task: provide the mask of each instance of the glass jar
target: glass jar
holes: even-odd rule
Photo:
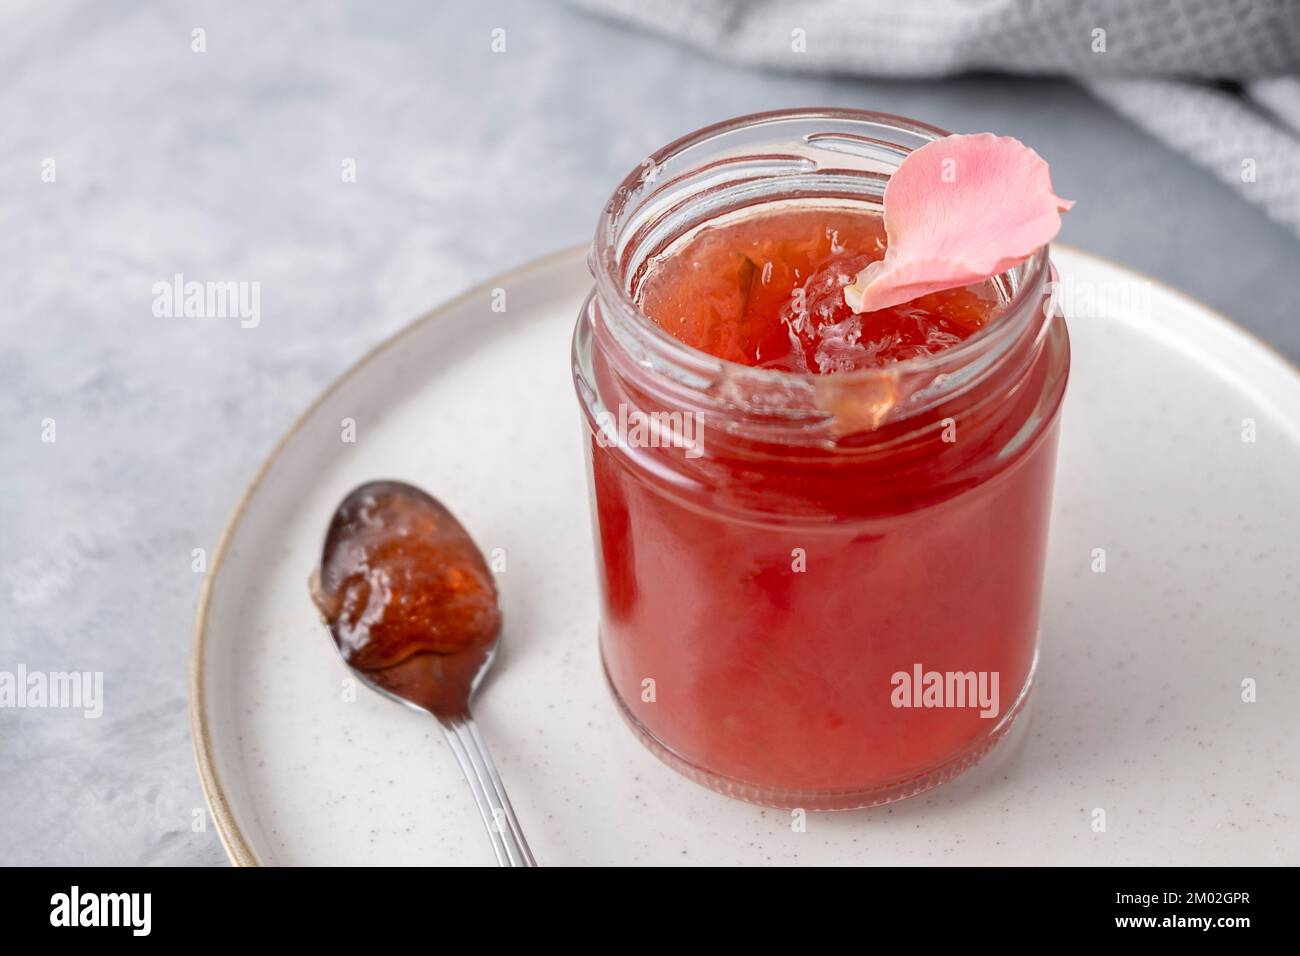
[[[849,110],[797,110],[753,115],[709,127],[663,148],[624,180],[600,217],[590,262],[596,284],[577,321],[572,371],[585,418],[601,601],[599,636],[606,677],[625,720],[659,757],[697,781],[732,796],[774,806],[835,810],[898,800],[943,782],[980,759],[1021,710],[1032,684],[1060,406],[1068,374],[1069,344],[1046,247],[994,281],[1003,310],[987,327],[938,354],[845,374],[805,375],[732,364],[680,343],[639,311],[636,298],[647,273],[703,225],[785,204],[851,206],[879,211],[887,178],[909,152],[945,132],[896,116]]]

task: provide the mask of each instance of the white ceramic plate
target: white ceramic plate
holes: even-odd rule
[[[1300,863],[1300,702],[1295,613],[1300,609],[1300,373],[1257,341],[1197,303],[1118,267],[1068,248],[1053,255],[1066,282],[1074,356],[1064,419],[1044,606],[1041,671],[1031,711],[985,763],[948,786],[887,808],[811,816],[800,833],[788,813],[735,802],[680,778],[641,747],[616,714],[597,663],[594,564],[578,410],[569,374],[570,332],[591,279],[576,248],[501,276],[421,319],[364,359],[314,403],[259,472],[230,520],[198,609],[190,713],[203,782],[221,835],[234,862],[274,864],[488,864],[494,860],[466,786],[434,721],[360,688],[355,701],[344,700],[345,669],[309,600],[306,586],[331,510],[353,485],[384,476],[427,486],[460,517],[485,550],[503,548],[508,566],[499,578],[506,623],[504,651],[475,709],[536,855],[545,864]],[[494,287],[507,289],[508,312],[491,311]],[[340,440],[345,417],[356,421],[356,443]],[[1092,571],[1096,548],[1105,548],[1106,572]],[[1241,699],[1248,678],[1256,684],[1257,703]],[[1245,419],[1254,421],[1255,442],[1242,441]]]

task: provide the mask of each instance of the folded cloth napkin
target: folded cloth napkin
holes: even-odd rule
[[[1070,75],[1119,112],[1206,168],[1300,237],[1300,0],[835,0],[569,0],[577,6],[667,34],[739,61],[778,68],[895,77],[933,77],[973,70]]]

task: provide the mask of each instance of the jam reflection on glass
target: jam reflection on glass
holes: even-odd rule
[[[327,532],[320,569],[313,583],[313,596],[346,662],[380,687],[439,716],[463,715],[474,682],[495,643],[501,624],[496,586],[481,553],[461,524],[440,502],[412,486],[397,482],[375,482],[359,487],[341,504]]]
[[[693,461],[672,448],[620,449],[592,434],[587,450],[592,470],[602,592],[601,645],[610,682],[632,720],[680,766],[736,795],[792,806],[860,806],[878,789],[905,796],[907,784],[979,756],[1029,680],[1034,659],[1059,406],[1069,351],[1061,334],[1018,345],[1007,360],[1013,379],[989,377],[928,412],[837,438],[843,446],[765,444],[705,418],[706,453]],[[643,313],[680,341],[731,362],[834,379],[838,375],[940,353],[997,320],[1004,307],[992,282],[935,294],[878,312],[853,315],[843,301],[842,288],[886,247],[881,220],[873,212],[831,206],[782,208],[707,225],[651,263],[636,279],[634,294]],[[973,709],[900,709],[891,704],[891,675],[920,665],[930,672],[998,672],[1002,696],[992,720]],[[592,372],[603,407],[661,408],[596,348]],[[940,415],[956,422],[957,441],[941,441]],[[868,454],[840,454],[854,445]]]

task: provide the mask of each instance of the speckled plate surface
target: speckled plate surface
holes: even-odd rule
[[[578,410],[567,369],[570,331],[590,282],[580,250],[570,250],[498,277],[409,326],[329,388],[278,446],[237,507],[213,564],[198,612],[192,669],[191,717],[201,776],[222,838],[234,862],[274,864],[489,864],[494,860],[459,770],[434,721],[362,689],[347,700],[344,669],[308,598],[306,583],[330,512],[350,487],[376,477],[400,478],[428,487],[456,512],[485,549],[503,548],[508,565],[499,577],[506,622],[503,655],[475,710],[537,856],[543,864],[1300,863],[1300,704],[1296,614],[1300,607],[1300,372],[1198,302],[1074,249],[1057,249],[1075,355],[1063,426],[1046,589],[1040,678],[1029,714],[983,764],[952,784],[900,804],[868,811],[810,815],[802,832],[787,813],[737,803],[681,779],[644,750],[620,721],[603,683],[596,650],[594,568]],[[505,289],[508,309],[492,311],[494,289]],[[355,442],[343,442],[344,418],[355,421]],[[1256,702],[1242,700],[1246,681],[1254,681]]]

